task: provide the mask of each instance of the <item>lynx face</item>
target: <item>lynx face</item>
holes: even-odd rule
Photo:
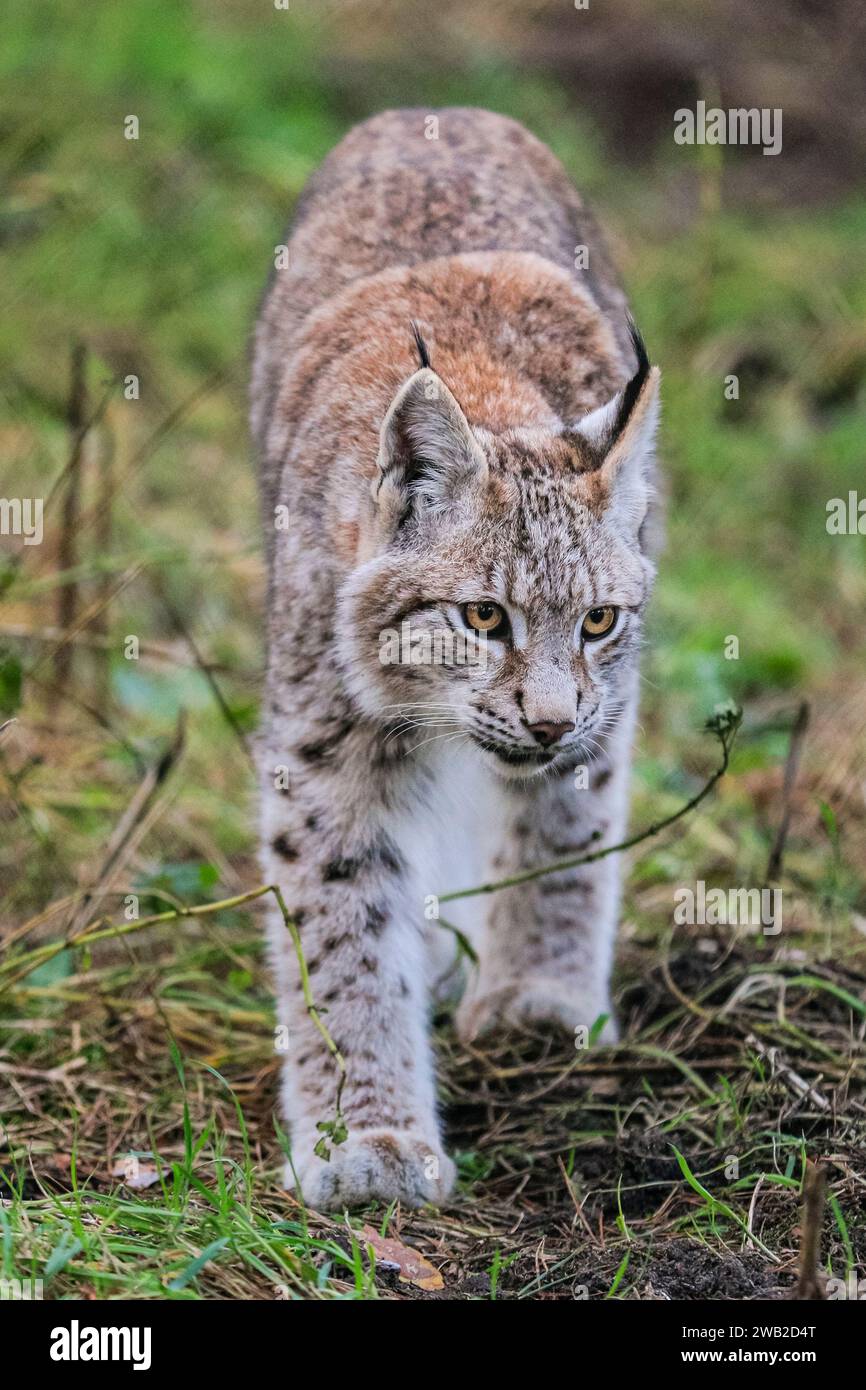
[[[338,635],[342,665],[353,694],[366,711],[413,748],[433,740],[469,740],[501,775],[520,779],[579,762],[615,724],[629,692],[640,643],[641,619],[653,572],[640,540],[649,502],[648,461],[657,414],[657,377],[639,351],[639,373],[613,401],[562,432],[518,430],[496,436],[469,426],[454,396],[429,367],[417,372],[399,392],[385,420],[370,519],[369,560],[349,577],[341,594]]]

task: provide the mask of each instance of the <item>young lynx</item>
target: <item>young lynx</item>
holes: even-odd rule
[[[347,1064],[342,1110],[349,1137],[319,1158],[317,1122],[333,1117],[338,1073],[305,1005],[295,950],[278,912],[268,909],[279,1022],[289,1029],[283,1093],[293,1158],[286,1178],[314,1208],[330,1209],[378,1198],[416,1205],[448,1195],[455,1169],[441,1147],[428,1025],[429,1000],[448,981],[455,936],[436,920],[436,895],[499,880],[623,837],[642,619],[654,571],[648,552],[658,384],[581,199],[550,152],[515,122],[481,110],[386,112],[352,130],[314,175],[300,203],[287,247],[281,248],[255,334],[251,421],[262,462],[263,506],[269,556],[269,659],[260,752],[262,864],[299,926],[313,996]],[[605,1014],[602,1039],[615,1037],[608,990],[619,897],[619,870],[612,858],[448,904],[443,915],[469,937],[477,953],[455,1021],[467,1041],[495,1025],[589,1029]]]

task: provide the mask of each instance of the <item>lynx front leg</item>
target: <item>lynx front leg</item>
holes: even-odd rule
[[[617,1032],[610,999],[609,981],[619,904],[619,867],[615,855],[591,865],[557,872],[498,892],[491,898],[481,943],[479,967],[471,979],[457,1015],[458,1031],[468,1040],[496,1026],[554,1024],[573,1035],[578,1028],[590,1030],[602,1016],[607,1016],[599,1037],[604,1041],[616,1040]],[[624,815],[626,769],[599,762],[589,769],[589,787],[578,789],[574,774],[510,790],[504,842],[494,864],[493,877],[497,880],[547,864],[574,857],[621,838]]]
[[[452,1184],[454,1168],[441,1149],[436,1116],[433,1071],[428,1039],[423,939],[416,921],[418,900],[401,847],[376,813],[373,774],[357,777],[358,737],[346,736],[338,759],[325,758],[315,770],[308,764],[295,780],[290,795],[265,789],[264,866],[270,880],[280,884],[289,910],[298,924],[314,1001],[345,1061],[347,1073],[340,1104],[349,1138],[331,1145],[328,1161],[314,1153],[323,1133],[316,1126],[335,1118],[338,1076],[335,1062],[306,1008],[295,949],[278,913],[271,915],[270,940],[278,987],[277,1017],[287,1039],[283,1081],[284,1113],[289,1126],[292,1160],[287,1169],[287,1185],[300,1187],[304,1200],[318,1209],[333,1209],[378,1199],[416,1205],[444,1198]],[[353,787],[363,799],[352,814]]]

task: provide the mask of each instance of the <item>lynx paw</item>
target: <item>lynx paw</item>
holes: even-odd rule
[[[578,1027],[591,1031],[599,1017],[606,1014],[607,1018],[595,1041],[605,1043],[616,1042],[618,1031],[610,1003],[604,999],[590,998],[570,989],[554,978],[539,977],[517,982],[479,996],[465,998],[457,1012],[456,1021],[458,1034],[463,1041],[470,1042],[486,1033],[499,1029],[518,1029],[552,1025],[575,1037]]]
[[[313,1154],[299,1162],[295,1158],[295,1170],[303,1201],[316,1210],[326,1211],[364,1205],[376,1198],[386,1203],[397,1200],[410,1207],[442,1202],[452,1189],[456,1168],[437,1143],[432,1143],[415,1132],[383,1130],[352,1132],[343,1144],[331,1148],[330,1161],[325,1161]],[[286,1164],[286,1186],[294,1189],[295,1181],[291,1166]]]

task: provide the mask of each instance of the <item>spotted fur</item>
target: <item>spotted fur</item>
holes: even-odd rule
[[[350,1136],[325,1162],[314,1154],[319,1122],[333,1116],[336,1068],[305,1008],[294,949],[276,912],[269,926],[280,1022],[289,1029],[283,1094],[293,1153],[288,1176],[313,1206],[331,1208],[378,1198],[415,1204],[447,1197],[455,1170],[442,1149],[427,1024],[430,993],[451,987],[454,938],[435,918],[435,896],[568,858],[621,837],[624,829],[642,619],[654,574],[647,538],[653,503],[658,386],[587,211],[551,153],[516,123],[484,111],[441,110],[434,140],[426,111],[390,111],[354,129],[323,164],[301,200],[288,242],[288,267],[274,273],[255,331],[251,422],[261,457],[263,507],[269,554],[268,670],[260,748],[262,865],[268,880],[279,883],[300,930],[313,992],[348,1066],[342,1105]],[[618,908],[619,870],[611,856],[590,867],[565,869],[494,894],[450,902],[445,916],[474,941],[481,964],[470,973],[456,1017],[464,1038],[498,1024],[586,1028],[608,1015],[602,1036],[614,1036],[608,982]],[[449,651],[466,633],[465,605],[482,600],[502,605],[510,623],[509,639],[487,641],[482,662],[382,663],[383,633],[408,629]],[[581,635],[584,616],[601,605],[619,610],[611,635],[591,644]],[[573,268],[581,245],[589,247],[589,271]],[[539,742],[549,726],[561,732],[549,747]]]

